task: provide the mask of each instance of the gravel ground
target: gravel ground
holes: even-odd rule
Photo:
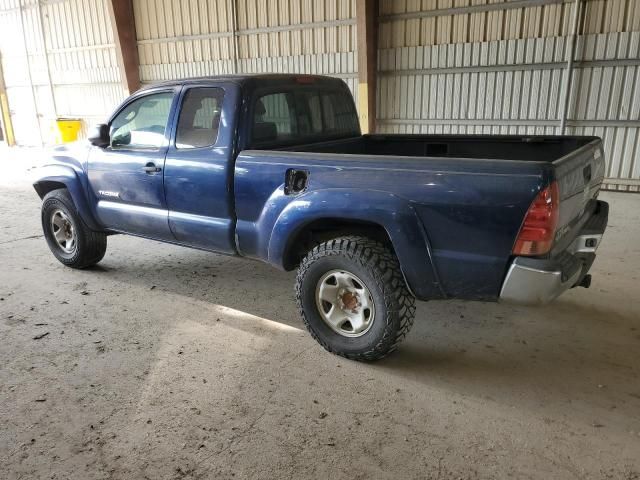
[[[529,478],[552,479],[640,479],[640,195],[605,193],[601,197],[611,202],[610,225],[593,269],[594,279],[591,289],[574,289],[546,308],[530,308],[456,301],[419,303],[415,327],[396,355],[375,364],[354,363],[326,353],[304,331],[293,302],[293,273],[278,272],[265,265],[124,236],[110,236],[107,255],[98,268],[79,272],[64,267],[52,257],[41,235],[38,198],[28,185],[23,169],[33,163],[3,149],[0,159],[16,165],[0,182],[0,477],[14,479],[253,478],[366,479],[375,478],[458,479]]]

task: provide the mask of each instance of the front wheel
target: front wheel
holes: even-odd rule
[[[72,198],[66,189],[58,189],[50,192],[44,197],[41,212],[42,225],[45,238],[50,249],[56,258],[65,265],[74,268],[85,268],[97,264],[105,255],[107,244],[107,239],[104,233],[91,230],[84,222],[78,213]]]
[[[413,325],[415,313],[415,300],[408,290],[395,255],[390,249],[381,243],[366,237],[351,236],[337,238],[318,245],[305,257],[299,268],[296,283],[296,295],[299,309],[305,325],[311,334],[326,350],[353,360],[377,360],[394,351]]]

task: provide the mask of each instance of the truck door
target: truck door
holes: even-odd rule
[[[174,240],[168,225],[168,215],[163,186],[163,170],[169,141],[170,119],[177,100],[177,92],[173,87],[146,92],[133,98],[114,115],[109,123],[110,145],[104,148],[92,147],[88,159],[89,187],[97,200],[95,210],[99,221],[110,229],[157,239]]]
[[[178,115],[165,163],[164,182],[171,231],[180,243],[208,250],[231,254],[236,254],[234,235],[235,223],[233,192],[233,156],[235,112],[239,104],[239,89],[234,83],[221,83],[213,87],[210,83],[206,85],[188,85],[184,87],[180,97]]]

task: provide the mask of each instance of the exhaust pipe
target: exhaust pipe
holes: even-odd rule
[[[576,286],[580,287],[589,288],[591,284],[592,277],[591,274],[588,274],[583,277],[583,278]]]

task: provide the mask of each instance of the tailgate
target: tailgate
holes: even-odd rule
[[[601,138],[594,137],[592,141],[563,157],[553,162],[555,177],[559,188],[560,204],[558,223],[553,251],[555,252],[564,250],[573,240],[595,210],[597,205],[596,199],[604,178],[605,164]]]

